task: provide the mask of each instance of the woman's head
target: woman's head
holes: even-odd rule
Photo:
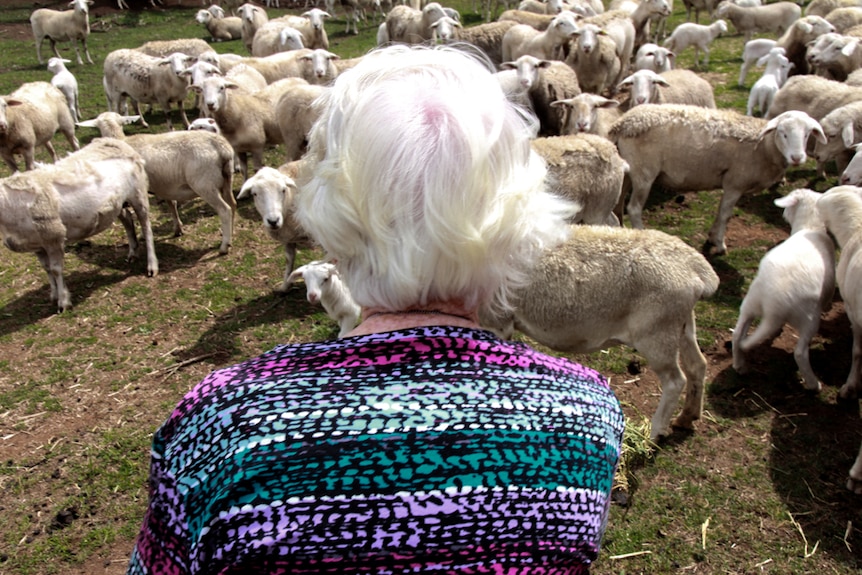
[[[457,50],[395,47],[372,52],[353,68],[343,73],[319,101],[321,116],[312,129],[305,171],[300,177],[298,217],[305,228],[337,263],[355,299],[362,306],[397,310],[439,301],[459,301],[469,308],[506,301],[508,292],[525,283],[525,274],[542,250],[563,240],[567,230],[564,219],[572,214],[570,205],[544,192],[545,163],[530,149],[529,136],[534,118],[508,102],[492,73],[480,61]]]

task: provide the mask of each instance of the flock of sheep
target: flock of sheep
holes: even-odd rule
[[[159,273],[148,216],[148,192],[171,205],[177,235],[183,233],[175,203],[201,197],[221,218],[221,254],[229,253],[238,199],[251,197],[269,235],[285,247],[287,261],[280,291],[304,277],[311,303],[320,302],[345,334],[355,326],[359,313],[333,263],[316,262],[294,269],[296,250],[309,240],[293,218],[294,178],[309,129],[315,119],[310,105],[336,76],[360,59],[342,59],[330,51],[324,20],[343,10],[350,29],[370,17],[380,16],[377,43],[446,43],[484,53],[497,69],[496,76],[509,99],[532,110],[540,121],[532,146],[548,162],[548,186],[583,205],[569,242],[541,261],[511,317],[483,317],[483,324],[508,338],[515,328],[556,351],[589,352],[620,343],[636,347],[659,377],[664,391],[652,420],[651,439],[658,440],[675,425],[689,428],[701,416],[707,363],[697,344],[694,304],[717,291],[720,280],[704,255],[668,233],[644,229],[643,208],[655,184],[679,191],[724,190],[707,242],[716,254],[727,252],[726,228],[737,200],[782,182],[787,169],[814,157],[823,175],[835,160],[842,185],[823,194],[800,189],[774,201],[791,225],[791,238],[766,254],[742,306],[733,339],[733,368],[745,372],[745,353],[789,323],[800,333],[795,355],[805,387],[818,391],[821,385],[808,360],[808,349],[837,282],[854,330],[853,365],[841,396],[856,397],[862,364],[862,208],[862,159],[854,156],[862,130],[862,0],[813,0],[804,11],[794,2],[684,0],[690,21],[665,32],[673,0],[613,0],[608,7],[595,0],[525,0],[491,20],[497,6],[483,6],[488,22],[464,28],[457,12],[436,2],[393,5],[377,0],[326,0],[324,7],[271,19],[263,7],[246,2],[231,16],[219,5],[199,10],[196,17],[214,41],[240,40],[247,54],[218,54],[200,38],[157,41],[104,55],[104,84],[108,111],[89,121],[79,118],[76,81],[56,51],[55,42],[72,41],[80,65],[79,41],[89,63],[87,0],[72,0],[70,11],[36,10],[31,18],[40,64],[43,39],[48,39],[56,56],[47,62],[54,80],[27,84],[0,100],[0,155],[16,173],[15,154],[23,155],[25,170],[0,181],[0,230],[9,249],[35,252],[48,274],[52,297],[61,312],[72,304],[63,280],[63,245],[99,233],[119,217],[128,234],[130,259],[139,245],[129,205],[136,214],[146,247],[148,275]],[[696,72],[672,67],[678,52],[693,47],[696,68],[709,66],[709,43],[732,27],[746,38],[739,85],[753,65],[765,70],[751,90],[747,115],[717,108],[711,85]],[[168,133],[124,136],[123,125],[143,119],[140,104],[158,104],[165,111]],[[99,129],[101,136],[82,148],[75,136],[75,124]],[[58,130],[75,151],[59,160],[50,142]],[[264,151],[273,145],[284,148],[284,165],[264,166]],[[862,494],[862,449],[847,486]],[[33,148],[44,144],[55,163],[35,166]],[[200,118],[190,123],[183,104],[193,92]],[[175,102],[187,130],[173,131],[169,115]],[[234,198],[234,171],[241,173],[243,184]],[[698,23],[700,11],[715,18],[711,24]],[[684,389],[682,414],[672,417]],[[621,228],[624,206],[632,228]],[[836,269],[834,237],[842,250]],[[137,114],[127,115],[130,100]]]

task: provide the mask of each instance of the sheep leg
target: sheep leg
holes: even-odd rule
[[[754,315],[746,310],[745,305],[745,301],[743,301],[743,306],[741,307],[737,323],[733,330],[732,345],[732,353],[733,361],[732,366],[735,371],[740,374],[744,374],[749,371],[746,359],[744,346],[748,347],[746,344],[748,331],[754,319]]]
[[[294,280],[291,276],[294,267],[297,248],[297,243],[287,243],[285,246],[286,262],[282,286],[274,291],[281,293],[286,293]]]
[[[221,196],[217,196],[217,201],[210,203],[217,213],[221,223],[221,229],[222,239],[219,251],[220,254],[224,255],[228,253],[232,242],[232,237],[234,217],[234,209],[223,200]]]
[[[44,63],[41,55],[41,51],[42,45],[44,42],[45,38],[43,37],[36,42],[36,46],[37,58],[41,66]]]
[[[818,310],[798,325],[793,325],[799,333],[799,338],[794,350],[794,357],[798,368],[802,376],[805,388],[811,391],[819,392],[823,386],[813,371],[810,362],[809,353],[811,341],[818,331],[820,320],[819,310]]]
[[[132,99],[136,114],[140,117],[140,121],[142,126],[149,129],[149,125],[146,121],[142,112],[141,113],[140,104],[137,100]],[[126,113],[124,111],[124,116]],[[169,124],[169,119],[168,122]]]
[[[35,167],[34,148],[30,147],[27,147],[20,150],[24,160],[25,170],[33,170]],[[45,142],[45,147],[51,155],[55,164],[58,158],[55,151],[50,143],[51,142]]]
[[[724,254],[726,251],[725,236],[727,224],[732,215],[733,209],[743,193],[737,190],[725,189],[721,199],[717,216],[709,232],[707,243],[715,247],[715,254]]]
[[[71,307],[71,299],[69,291],[65,285],[63,276],[64,248],[62,242],[59,246],[53,245],[37,252],[36,254],[43,268],[47,272],[50,285],[51,285],[51,300],[57,302],[58,310],[61,313]]]
[[[88,49],[86,37],[85,37],[81,40],[83,48],[83,49],[89,64],[94,64]]]
[[[846,485],[847,489],[857,494],[862,494],[862,445],[860,445],[860,450],[854,463],[849,472],[848,480]]]
[[[10,170],[14,173],[18,171],[18,168],[13,155],[11,151],[7,148],[0,148],[0,155],[6,163]]]
[[[852,359],[850,371],[847,379],[844,385],[839,389],[839,396],[843,399],[853,399],[857,397],[860,374],[860,367],[862,367],[862,336],[862,327],[855,322],[851,321],[853,334]]]
[[[670,424],[681,394],[686,385],[685,377],[680,367],[678,359],[680,352],[680,335],[676,332],[673,337],[662,337],[662,334],[650,334],[641,341],[631,343],[645,356],[651,369],[655,372],[661,383],[662,391],[658,406],[652,418],[650,439],[656,443],[661,437],[670,435]]]
[[[47,140],[43,145],[48,152],[51,156],[54,163],[58,162],[58,156],[54,147],[50,140]],[[26,149],[23,153],[25,159],[25,163],[30,163],[26,169],[32,169],[35,161],[33,154],[34,152]]]
[[[693,421],[700,419],[703,410],[704,388],[704,382],[706,374],[707,361],[701,352],[696,338],[696,323],[694,310],[692,308],[689,319],[684,327],[682,336],[680,340],[679,358],[686,380],[686,394],[682,412],[678,415],[672,423],[673,426],[688,429],[693,429]]]
[[[126,234],[129,246],[129,250],[127,256],[127,261],[133,261],[136,257],[139,244],[135,229],[134,223],[130,213],[126,207],[124,207],[117,216],[123,226]]]
[[[50,43],[51,48],[53,52],[57,58],[61,58],[61,56],[57,48],[55,40],[49,36],[48,38]],[[80,57],[78,59],[78,63],[81,64]],[[77,50],[76,48],[76,52],[77,54]]]
[[[644,227],[642,216],[643,209],[649,194],[654,178],[649,178],[639,181],[635,185],[635,178],[632,178],[632,193],[627,206],[627,210],[632,228],[643,229]]]
[[[174,237],[179,237],[183,235],[182,224],[178,212],[178,202],[174,200],[167,200],[168,205],[170,213],[174,223]]]
[[[159,268],[154,246],[154,241],[149,214],[149,204],[146,187],[139,189],[136,197],[129,200],[141,227],[144,243],[146,247],[147,257],[147,275],[150,277],[158,276]]]

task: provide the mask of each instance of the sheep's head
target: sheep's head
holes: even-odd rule
[[[799,166],[807,160],[806,147],[809,136],[813,134],[822,144],[827,143],[827,139],[820,124],[803,111],[792,110],[783,113],[769,121],[762,131],[760,137],[762,139],[772,134],[776,146],[788,164],[794,166]]]

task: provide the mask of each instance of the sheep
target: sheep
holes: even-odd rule
[[[321,261],[313,261],[294,270],[291,275],[291,282],[301,277],[305,280],[307,291],[307,300],[313,304],[320,303],[329,317],[338,323],[340,329],[338,337],[343,338],[354,328],[359,321],[361,308],[354,301],[347,287],[342,280],[335,264]]]
[[[573,14],[569,12],[563,12],[555,16],[547,30],[540,32],[526,25],[515,25],[504,34],[502,42],[502,55],[503,61],[513,61],[522,55],[529,54],[537,58],[547,60],[556,59],[560,50],[579,29]]]
[[[250,54],[252,50],[253,39],[258,29],[268,22],[269,18],[266,12],[262,7],[256,6],[250,3],[246,3],[239,7],[238,14],[242,21],[241,37],[244,45]]]
[[[313,8],[297,16],[290,15],[281,17],[277,20],[286,22],[289,26],[298,30],[302,35],[302,42],[304,47],[312,49],[321,49],[328,50],[330,45],[324,25],[324,18],[330,18],[330,13],[317,8]]]
[[[778,41],[770,39],[758,38],[746,42],[743,49],[743,63],[741,67],[738,82],[738,87],[743,87],[750,67],[776,47]]]
[[[61,58],[52,57],[48,61],[47,68],[53,75],[50,83],[63,93],[65,97],[74,122],[78,121],[80,114],[78,108],[78,84],[74,75],[66,68],[65,64],[71,61]]]
[[[251,55],[258,58],[268,56],[276,53],[302,49],[306,47],[303,38],[303,34],[283,20],[271,20],[258,29],[252,41]]]
[[[577,40],[566,61],[574,70],[577,76],[580,89],[584,92],[599,94],[609,89],[615,91],[618,78],[622,70],[627,63],[622,61],[617,53],[617,46],[613,39],[601,28],[595,24],[587,23],[578,26],[575,34]]]
[[[839,177],[839,185],[847,185],[858,186],[862,185],[862,154],[859,153],[860,148],[860,144],[853,144],[850,149],[854,152],[849,162]]]
[[[157,41],[149,41],[136,48],[137,51],[150,56],[164,58],[176,53],[180,53],[195,58],[209,52],[214,52],[211,46],[204,40],[197,38],[182,38],[180,39]]]
[[[853,71],[849,74],[844,82],[848,85],[857,87],[862,86],[862,69]]]
[[[320,85],[298,84],[288,88],[275,103],[275,113],[284,145],[286,162],[298,160],[304,151],[308,133],[319,115],[318,110],[311,106],[313,102],[328,89]]]
[[[678,54],[683,50],[691,46],[694,46],[694,66],[699,68],[699,51],[704,53],[703,65],[706,69],[709,63],[710,45],[716,38],[727,31],[727,25],[724,20],[720,19],[707,26],[688,22],[678,25],[663,43],[664,47]]]
[[[282,52],[259,58],[244,58],[241,62],[261,73],[269,84],[285,78],[296,77],[301,78],[310,83],[324,85],[333,81],[338,73],[333,61],[339,59],[337,55],[322,49],[313,50],[306,48],[287,52]]]
[[[640,0],[637,4],[635,10],[628,15],[635,28],[635,37],[634,46],[638,47],[647,42],[649,38],[650,21],[654,18],[667,18],[671,13],[671,7],[667,0]]]
[[[72,306],[71,296],[63,277],[65,242],[76,242],[95,235],[109,228],[115,219],[120,218],[126,231],[129,246],[128,259],[132,259],[137,255],[138,242],[132,218],[123,207],[125,203],[130,204],[138,219],[146,248],[148,276],[157,276],[158,268],[149,216],[148,185],[143,159],[126,143],[109,139],[95,139],[91,143],[54,164],[33,171],[15,174],[0,180],[0,202],[4,206],[0,213],[0,233],[8,249],[17,252],[34,252],[48,275],[51,292],[50,299],[61,313]]]
[[[213,42],[234,40],[242,38],[242,20],[238,17],[215,17],[210,11],[201,9],[197,12],[195,19],[205,27],[210,34]]]
[[[717,6],[716,13],[717,18],[726,18],[733,24],[738,33],[744,34],[746,43],[751,39],[753,34],[760,33],[773,33],[779,35],[784,34],[801,15],[801,7],[794,2],[782,1],[760,6],[748,7],[738,6],[725,0]]]
[[[819,391],[823,386],[812,369],[809,358],[810,345],[819,328],[821,312],[831,308],[835,284],[835,248],[817,208],[817,203],[822,194],[808,189],[795,189],[786,196],[774,200],[775,205],[784,209],[783,216],[791,225],[790,237],[772,249],[761,259],[757,273],[742,302],[732,340],[733,369],[744,375],[748,370],[745,353],[779,333],[785,323],[790,324],[799,334],[793,354],[807,390]],[[756,318],[761,318],[758,327],[749,335],[749,329]]]
[[[538,59],[525,53],[514,62],[504,62],[495,76],[507,98],[514,103],[518,105],[533,111],[532,104],[529,95],[529,90],[538,82],[540,70],[547,68],[551,65],[551,61]]]
[[[354,34],[359,34],[358,27],[358,23],[362,20],[367,22],[367,18],[366,14],[367,10],[371,10],[376,14],[381,14],[383,21],[381,24],[385,29],[385,13],[380,0],[340,0],[340,3],[345,10],[345,15],[346,25],[345,34],[349,33],[352,25]]]
[[[479,48],[485,53],[494,65],[498,67],[502,64],[503,60],[502,53],[502,40],[506,32],[517,23],[513,21],[501,21],[497,22],[484,23],[475,26],[465,27],[456,27],[455,31],[454,42],[466,43]]]
[[[833,10],[822,17],[833,26],[834,32],[841,33],[852,27],[862,24],[862,10],[857,6],[851,7],[841,7]]]
[[[420,44],[429,41],[432,36],[431,25],[439,19],[447,15],[438,2],[430,2],[420,11],[404,5],[395,6],[387,15],[385,22],[387,30],[387,37],[389,42],[411,44]]]
[[[59,159],[51,141],[57,131],[61,131],[75,151],[81,148],[74,132],[74,123],[66,98],[59,89],[46,82],[30,82],[22,85],[9,95],[0,97],[0,155],[13,173],[18,170],[14,157],[15,154],[22,154],[26,170],[32,170],[35,165],[34,160],[35,148],[43,145],[51,155],[54,163]]]
[[[629,108],[649,103],[660,104],[686,104],[711,108],[716,108],[712,87],[708,82],[690,70],[678,69],[657,74],[650,70],[639,70],[624,79],[620,84],[620,88],[630,87],[630,96],[626,106]]]
[[[814,73],[838,81],[844,81],[851,72],[862,67],[862,44],[858,37],[829,33],[821,35],[809,48],[806,57]]]
[[[634,20],[623,10],[611,10],[590,18],[585,19],[577,25],[581,27],[586,24],[593,24],[601,28],[604,35],[613,40],[615,47],[615,52],[620,64],[618,73],[611,83],[613,90],[627,72],[631,63],[635,49],[636,29]],[[580,52],[571,51],[569,57],[565,60],[574,66],[573,59],[580,57]]]
[[[665,47],[659,46],[653,43],[645,43],[638,49],[635,59],[634,70],[648,69],[657,73],[661,73],[672,69],[675,53]]]
[[[488,318],[487,312],[480,317],[481,323],[504,336],[509,336],[515,328],[541,344],[557,351],[584,353],[606,348],[621,343],[635,348],[643,354],[661,382],[662,395],[652,421],[650,437],[654,442],[669,434],[671,425],[691,429],[693,421],[701,417],[707,362],[697,344],[694,306],[700,299],[711,296],[718,288],[719,278],[703,256],[680,239],[657,230],[640,230],[603,226],[574,226],[568,242],[545,253],[533,271],[531,283],[517,295],[513,314],[505,318]],[[686,395],[683,410],[672,423],[672,416],[684,387]]]
[[[214,119],[237,155],[240,169],[244,179],[248,179],[247,153],[251,153],[258,171],[263,167],[263,153],[266,146],[282,143],[282,136],[274,110],[274,104],[289,87],[305,81],[298,78],[285,79],[269,85],[263,90],[252,94],[242,90],[234,83],[220,77],[211,77],[204,80],[201,86],[192,86],[193,90],[201,95],[209,117]]]
[[[803,111],[816,120],[820,120],[833,110],[849,103],[862,100],[862,87],[848,86],[843,83],[811,75],[789,77],[776,94],[771,105],[766,117],[773,118],[788,110],[799,110]]]
[[[762,117],[767,114],[776,94],[785,81],[789,71],[795,66],[781,52],[772,52],[758,61],[758,65],[765,65],[766,69],[762,75],[751,88],[747,104],[747,115],[752,117],[755,109],[759,110]]]
[[[788,165],[799,166],[807,159],[805,148],[810,134],[824,141],[825,136],[818,122],[803,112],[789,111],[769,121],[742,115],[733,111],[672,104],[656,105],[646,104],[631,109],[612,125],[609,136],[617,145],[623,159],[629,163],[632,194],[627,207],[632,227],[643,228],[642,209],[654,182],[682,191],[724,189],[717,216],[709,232],[707,241],[720,255],[726,252],[725,235],[727,223],[738,200],[744,194],[758,192],[781,181]]]
[[[93,64],[87,45],[87,38],[90,32],[89,21],[89,0],[72,0],[69,4],[71,10],[61,12],[45,8],[35,10],[29,18],[36,43],[36,51],[39,64],[43,64],[41,49],[43,42],[47,37],[56,58],[61,57],[56,47],[56,42],[62,42],[71,41],[75,51],[77,63],[83,65],[77,42],[80,41],[88,63]]]
[[[293,178],[271,167],[263,167],[245,181],[236,199],[241,200],[251,196],[267,232],[271,238],[283,245],[286,256],[286,262],[282,285],[274,291],[282,293],[286,292],[295,278],[291,277],[298,247],[309,242],[308,235],[295,218],[295,199],[298,192]]]
[[[835,32],[835,27],[820,16],[809,15],[796,20],[790,27],[777,41],[777,46],[785,49],[785,55],[794,66],[791,71],[792,74],[809,74],[806,57],[807,45],[823,34]]]
[[[455,40],[458,28],[463,28],[460,22],[448,16],[444,16],[431,25],[432,33],[431,44],[449,43]]]
[[[695,13],[694,21],[697,25],[699,22],[699,15],[702,10],[708,15],[713,12],[714,4],[713,0],[683,0],[683,3],[686,9],[686,20],[690,22],[691,20],[691,13],[693,9]]]
[[[80,122],[80,126],[100,129],[100,136],[123,140],[144,158],[150,191],[154,196],[168,202],[174,224],[174,237],[184,234],[176,203],[200,198],[214,209],[220,218],[222,239],[218,253],[226,255],[231,245],[237,206],[232,191],[233,163],[234,152],[227,140],[220,135],[201,130],[182,131],[154,134],[140,134],[124,137],[122,126],[138,120],[139,116],[121,116],[114,112],[104,112],[92,120]]]
[[[848,151],[858,142],[862,139],[862,100],[836,108],[822,118],[820,122],[827,139],[825,144],[818,142],[815,146],[812,155],[817,161],[817,174],[825,176],[825,164],[834,158],[837,170],[840,174],[847,168],[852,154]]]
[[[862,7],[862,0],[813,0],[806,6],[805,15],[815,15],[824,17],[837,8],[848,7]]]
[[[551,105],[555,100],[570,99],[581,93],[575,72],[566,63],[558,61],[550,61],[548,66],[539,67],[537,79],[527,92],[532,109],[539,120],[539,136],[551,136],[562,135],[564,128],[564,118],[559,107]]]
[[[613,143],[603,137],[591,134],[577,134],[535,139],[531,142],[532,149],[543,157],[548,165],[547,186],[550,191],[580,204],[581,209],[572,223],[619,226],[619,220],[613,211],[617,204],[621,193],[624,178],[629,166],[622,159]]]
[[[178,52],[164,58],[150,56],[136,50],[128,49],[119,49],[111,52],[105,58],[103,68],[103,83],[109,111],[125,113],[121,108],[121,101],[127,96],[134,101],[136,113],[142,116],[141,122],[144,127],[149,127],[140,110],[140,103],[158,103],[164,111],[168,129],[173,129],[170,115],[172,102],[176,102],[185,128],[189,125],[184,106],[188,85],[187,79],[179,75],[195,58]]]
[[[501,22],[510,21],[519,24],[527,25],[537,30],[542,31],[546,30],[555,16],[556,15],[543,15],[525,11],[517,10],[506,10],[498,17],[497,21]]]
[[[217,122],[211,118],[198,118],[193,120],[187,129],[190,130],[202,130],[221,135],[221,130],[219,127]]]
[[[552,102],[552,106],[563,107],[566,111],[562,135],[581,133],[595,134],[606,138],[611,124],[622,115],[618,101],[594,94],[584,93],[572,98],[560,100]]]

